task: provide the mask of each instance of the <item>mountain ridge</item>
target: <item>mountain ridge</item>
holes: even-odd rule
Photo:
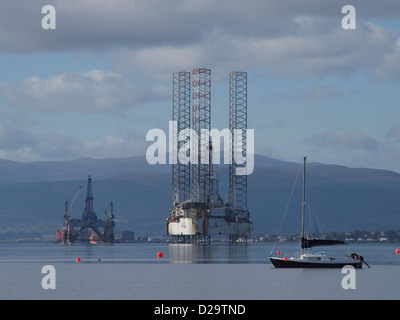
[[[149,172],[156,173],[166,173],[171,172],[171,164],[160,164],[150,165],[146,160],[146,156],[134,156],[136,157],[112,158],[92,158],[86,157],[70,160],[35,161],[29,162],[21,162],[10,160],[0,159],[0,183],[29,182],[66,181],[79,180],[86,175],[90,174],[97,177],[97,179],[109,179],[126,174]],[[399,174],[392,171],[380,169],[362,168],[353,168],[341,165],[316,163],[312,162],[308,164],[309,168],[318,168],[319,174],[326,175],[323,169],[329,169],[331,174],[333,170],[346,171],[346,175],[356,171],[364,173],[368,172],[373,173],[380,172],[377,176],[381,178],[384,174],[388,177]],[[294,168],[298,168],[302,165],[299,163],[276,159],[260,155],[254,155],[255,161],[255,167],[271,167],[284,168],[289,171]],[[228,165],[222,164],[218,168],[228,167]]]
[[[6,230],[31,230],[37,228],[51,232],[62,225],[65,201],[71,198],[79,184],[86,186],[87,176],[92,175],[93,182],[94,204],[97,215],[101,217],[112,200],[117,219],[116,230],[131,230],[139,234],[165,234],[165,221],[172,203],[171,186],[171,165],[148,165],[144,157],[94,159],[88,158],[66,161],[23,163],[0,160],[0,233]],[[400,174],[391,171],[365,168],[354,168],[328,164],[310,163],[307,167],[307,193],[308,201],[316,212],[328,231],[368,230],[372,229],[383,230],[400,229]],[[256,234],[277,233],[284,213],[287,210],[283,233],[298,232],[300,223],[301,201],[301,182],[302,176],[300,163],[282,161],[262,156],[256,154],[254,172],[248,178],[248,206]],[[228,165],[220,165],[218,170],[219,180],[219,193],[224,200],[228,187]],[[84,207],[85,188],[83,189],[71,215],[79,218]],[[296,179],[299,185],[295,187]]]

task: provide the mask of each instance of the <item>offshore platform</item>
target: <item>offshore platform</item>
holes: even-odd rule
[[[86,203],[85,208],[80,219],[72,219],[70,216],[72,209],[83,186],[79,186],[76,191],[70,208],[67,200],[65,203],[64,226],[61,228],[57,229],[57,241],[66,244],[71,244],[77,241],[95,243],[93,242],[114,243],[114,229],[115,225],[113,209],[113,204],[111,201],[109,211],[104,211],[108,218],[104,220],[99,219],[94,211],[93,202],[94,199],[92,191],[92,177],[88,175],[87,192],[85,203]],[[94,232],[95,238],[90,236],[91,229]]]
[[[240,137],[230,134],[229,141],[229,183],[228,200],[225,204],[218,193],[218,185],[217,166],[212,163],[213,155],[212,138],[210,134],[211,124],[211,69],[201,68],[192,70],[193,78],[192,84],[193,92],[191,96],[191,75],[189,71],[173,72],[173,117],[174,125],[172,139],[175,149],[171,157],[175,160],[172,165],[172,207],[166,220],[168,235],[172,235],[174,243],[188,243],[203,244],[210,243],[211,235],[228,236],[230,243],[245,242],[252,229],[252,223],[249,219],[250,215],[247,205],[247,174],[237,174],[239,170],[246,170],[246,162],[238,162],[237,154],[246,159],[247,147],[247,73],[234,71],[229,74],[229,128],[231,133],[237,129],[240,133]],[[198,139],[190,140],[189,130],[191,126]],[[181,161],[190,154],[191,161]],[[191,115],[191,99],[192,101],[192,118]]]

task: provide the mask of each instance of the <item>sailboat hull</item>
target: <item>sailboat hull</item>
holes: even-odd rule
[[[311,253],[304,253],[303,249],[324,245],[346,244],[342,241],[327,239],[307,239],[305,236],[304,224],[305,218],[305,210],[306,200],[305,196],[306,176],[306,157],[304,157],[303,174],[303,184],[302,205],[301,246],[302,250],[300,257],[281,257],[269,256],[270,260],[276,268],[342,268],[345,266],[351,266],[355,268],[362,268],[362,263],[365,262],[361,256],[360,257],[355,253],[346,259],[340,259],[338,260],[334,258],[326,256],[323,252],[315,254]]]
[[[279,257],[270,257],[271,263],[277,268],[342,268],[345,266],[352,266],[355,268],[362,268],[362,261],[360,260],[341,261],[331,260],[320,260],[312,261],[301,259],[293,258],[287,259]]]

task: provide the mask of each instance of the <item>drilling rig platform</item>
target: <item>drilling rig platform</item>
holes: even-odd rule
[[[82,242],[88,242],[95,243],[93,242],[114,243],[114,229],[115,225],[113,209],[113,204],[111,201],[109,211],[104,211],[108,218],[105,220],[99,219],[94,211],[93,202],[94,199],[92,191],[92,178],[89,174],[88,178],[86,199],[85,201],[86,205],[81,217],[81,219],[72,219],[70,216],[72,210],[82,186],[78,187],[75,193],[73,201],[70,208],[68,206],[68,201],[65,202],[64,227],[57,229],[57,241],[66,244],[71,244],[77,241]],[[91,229],[96,237],[96,240],[90,237]]]
[[[211,69],[201,68],[192,70],[193,78],[192,84],[193,92],[191,96],[191,72],[182,71],[173,73],[173,131],[172,135],[173,151],[172,157],[174,161],[172,167],[172,207],[166,220],[168,235],[172,235],[172,240],[177,243],[209,244],[211,235],[229,236],[229,243],[247,242],[247,238],[253,228],[247,204],[247,174],[238,174],[239,171],[247,170],[246,161],[237,161],[238,156],[246,160],[247,150],[247,72],[230,72],[229,83],[229,128],[231,133],[229,138],[230,157],[229,168],[229,186],[227,203],[224,204],[218,193],[217,165],[212,163],[213,155],[213,141],[210,133],[211,125]],[[191,142],[191,134],[198,137]],[[231,134],[235,131],[241,133],[237,135]],[[190,157],[190,161],[181,160]]]

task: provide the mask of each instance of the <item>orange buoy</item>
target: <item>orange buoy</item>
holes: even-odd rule
[[[163,253],[162,252],[158,252],[157,255],[158,258],[162,258],[163,257]]]
[[[79,257],[77,257],[76,260],[77,263],[80,263],[81,262],[81,258]]]

